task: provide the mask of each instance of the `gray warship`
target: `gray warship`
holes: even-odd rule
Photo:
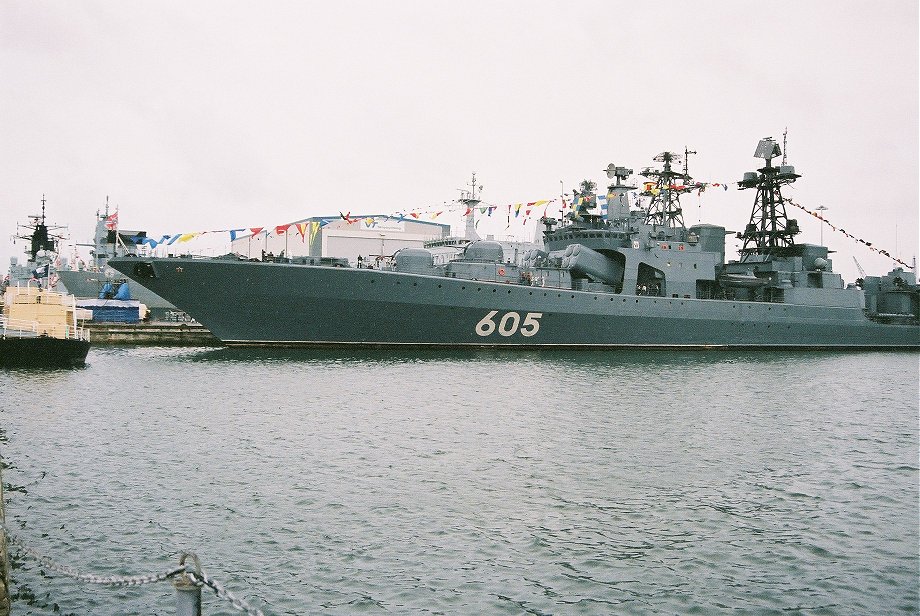
[[[85,264],[74,259],[66,266],[57,268],[56,273],[67,292],[81,299],[99,299],[107,285],[118,285],[125,278],[108,266],[109,259],[118,256],[137,255],[137,237],[147,237],[144,231],[129,231],[118,229],[117,218],[113,221],[110,216],[107,202],[104,212],[97,211],[93,243],[77,244],[90,248],[91,261]],[[147,306],[153,319],[180,318],[181,314],[171,303],[138,283],[129,285],[130,294],[132,298]]]
[[[49,224],[46,218],[46,200],[43,194],[41,213],[28,216],[29,223],[17,225],[17,232],[13,237],[14,245],[17,239],[26,242],[26,261],[21,263],[17,257],[11,257],[9,270],[4,279],[4,285],[14,286],[27,286],[32,283],[45,288],[53,288],[57,286],[56,268],[60,243],[65,239],[66,226]]]
[[[430,251],[417,247],[396,252],[391,269],[355,268],[343,260],[304,257],[269,263],[248,260],[236,254],[207,258],[139,258],[127,256],[110,260],[109,265],[185,310],[227,345],[351,345],[377,347],[416,347],[738,348],[920,349],[920,293],[914,272],[901,268],[847,285],[833,269],[828,247],[795,242],[799,224],[788,216],[781,189],[799,178],[792,166],[772,164],[781,151],[774,139],[761,139],[755,154],[765,165],[738,181],[739,189],[756,191],[750,222],[737,236],[743,243],[738,260],[725,262],[726,227],[710,224],[685,226],[679,197],[697,187],[687,171],[686,153],[663,152],[655,158],[661,168],[644,168],[646,206],[633,208],[628,200],[632,170],[609,165],[608,216],[595,213],[596,197],[589,182],[577,196],[581,205],[561,219],[542,218],[544,248],[531,250],[521,264],[507,262],[498,242],[472,241],[447,264],[436,264]]]

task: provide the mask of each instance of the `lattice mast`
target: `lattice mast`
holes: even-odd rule
[[[771,138],[764,138],[759,143],[754,156],[765,160],[766,164],[756,172],[745,172],[743,179],[737,183],[741,189],[756,188],[757,192],[750,220],[743,233],[738,233],[737,237],[745,242],[739,252],[742,262],[752,255],[783,256],[791,254],[795,245],[794,238],[800,231],[796,220],[788,218],[781,190],[782,186],[793,183],[800,175],[796,174],[793,166],[783,164],[777,168],[772,165],[772,159],[782,154],[779,145]]]
[[[652,197],[646,213],[645,224],[670,228],[684,228],[684,222],[682,216],[682,210],[679,199],[681,194],[688,192],[693,189],[687,167],[687,157],[691,154],[696,154],[686,149],[683,156],[679,153],[666,151],[659,154],[653,160],[663,163],[663,169],[644,168],[640,174],[652,181],[646,183],[646,189],[640,194]],[[683,159],[684,165],[683,172],[671,169],[672,163],[679,164]]]

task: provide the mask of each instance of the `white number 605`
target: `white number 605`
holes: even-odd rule
[[[542,313],[526,313],[522,323],[519,313],[512,311],[505,313],[499,320],[497,324],[493,319],[498,314],[498,310],[491,310],[476,325],[475,330],[478,336],[486,337],[497,331],[500,336],[507,337],[511,336],[518,332],[523,336],[530,337],[536,334],[539,329],[539,319],[543,316]]]

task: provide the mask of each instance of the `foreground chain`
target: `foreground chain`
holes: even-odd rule
[[[241,612],[245,612],[251,616],[264,616],[262,611],[251,607],[244,601],[236,597],[232,594],[216,581],[210,578],[202,570],[190,571],[186,573],[194,582],[202,584],[212,589],[219,598],[229,601],[234,608]]]
[[[36,551],[10,532],[6,526],[0,523],[0,531],[5,534],[10,543],[44,567],[52,571],[82,582],[118,587],[137,586],[162,582],[183,574],[195,584],[211,588],[218,597],[227,601],[237,610],[252,616],[264,616],[263,612],[250,606],[244,601],[234,596],[219,583],[208,576],[202,571],[197,557],[193,552],[182,553],[179,565],[162,573],[157,574],[130,576],[102,576],[90,573],[83,573],[71,567],[58,563]],[[191,557],[194,562],[194,567],[185,563],[186,557]]]

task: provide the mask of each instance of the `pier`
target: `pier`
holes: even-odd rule
[[[92,345],[146,345],[169,346],[219,346],[220,342],[200,323],[192,322],[162,322],[116,323],[87,321],[85,325],[90,334]]]

